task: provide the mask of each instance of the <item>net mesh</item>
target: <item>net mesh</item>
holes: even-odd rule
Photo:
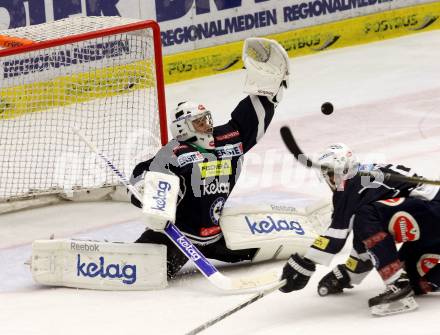
[[[154,155],[161,145],[159,119],[158,97],[152,29],[147,27],[127,32],[119,32],[117,27],[137,21],[116,17],[80,17],[0,32],[0,36],[9,36],[35,41],[43,41],[100,30],[106,28],[116,28],[110,36],[103,36],[79,42],[69,42],[67,38],[63,45],[7,56],[0,56],[0,74],[2,78],[0,93],[0,201],[49,193],[70,192],[77,189],[106,187],[119,184],[119,180],[72,131],[72,127],[78,128],[121,170],[128,176],[136,163]]]

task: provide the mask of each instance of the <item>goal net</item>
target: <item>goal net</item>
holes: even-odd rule
[[[39,25],[0,31],[0,203],[20,199],[52,194],[71,195],[77,191],[110,188],[119,184],[119,180],[72,131],[72,127],[78,128],[121,170],[129,176],[136,163],[152,156],[167,140],[160,34],[158,26],[154,21],[141,21],[117,17],[76,17]]]

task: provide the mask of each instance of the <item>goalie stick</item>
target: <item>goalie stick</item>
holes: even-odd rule
[[[280,273],[277,271],[266,272],[252,277],[234,278],[230,278],[220,273],[216,268],[186,237],[172,222],[168,222],[164,230],[164,232],[182,252],[214,286],[221,290],[233,293],[241,293],[253,291],[259,291],[266,288],[272,287],[279,283]],[[115,173],[126,188],[142,203],[142,197],[136,188],[133,187],[124,173],[117,169],[111,161],[102,153],[98,150],[96,146],[85,137],[79,129],[72,128],[73,132],[80,137],[83,142]]]
[[[301,150],[288,126],[284,126],[280,128],[280,133],[284,143],[288,149],[300,163],[309,168],[313,168],[320,169],[321,165],[313,161]],[[369,172],[363,171],[358,171],[358,175],[371,177],[376,179],[381,178],[386,181],[404,182],[417,185],[421,184],[440,185],[440,180],[432,180],[419,177],[415,177],[405,176],[400,174],[388,173],[384,173],[380,171],[373,171]]]
[[[244,308],[257,301],[267,295],[275,291],[280,288],[286,284],[286,280],[285,279],[278,282],[276,286],[260,292],[254,295],[250,298],[242,303],[231,309],[230,309],[216,317],[204,323],[196,328],[185,334],[186,335],[193,335],[197,334],[213,325]]]

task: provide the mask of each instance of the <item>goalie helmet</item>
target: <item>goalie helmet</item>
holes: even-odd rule
[[[321,174],[330,188],[334,191],[343,187],[344,181],[352,177],[356,174],[359,164],[351,149],[346,145],[342,143],[337,143],[329,146],[323,151],[318,159],[321,169]]]
[[[179,141],[187,141],[192,142],[198,146],[207,149],[213,149],[215,148],[213,133],[213,123],[210,111],[206,109],[204,105],[188,101],[179,103],[177,107],[173,112],[173,119],[171,125],[171,130],[173,137]]]

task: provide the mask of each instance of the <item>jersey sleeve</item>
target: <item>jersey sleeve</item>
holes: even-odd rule
[[[244,152],[248,151],[262,138],[274,116],[274,104],[267,99],[266,97],[250,95],[241,101],[234,110],[231,115],[231,120],[229,121],[229,125],[240,133],[242,143]]]
[[[400,197],[411,197],[426,201],[440,201],[440,187],[436,185],[432,185],[424,184],[414,185],[413,183],[397,182],[388,182],[392,188],[393,187],[400,192]],[[400,174],[405,176],[416,177],[422,177],[415,173],[409,168],[402,165],[395,165],[390,164],[379,167],[383,172]]]
[[[336,208],[333,214],[331,223],[325,232],[316,238],[314,242],[306,252],[305,257],[317,263],[328,266],[331,262],[334,256],[335,255],[342,250],[352,229],[352,218],[345,220],[342,211],[344,210]]]

